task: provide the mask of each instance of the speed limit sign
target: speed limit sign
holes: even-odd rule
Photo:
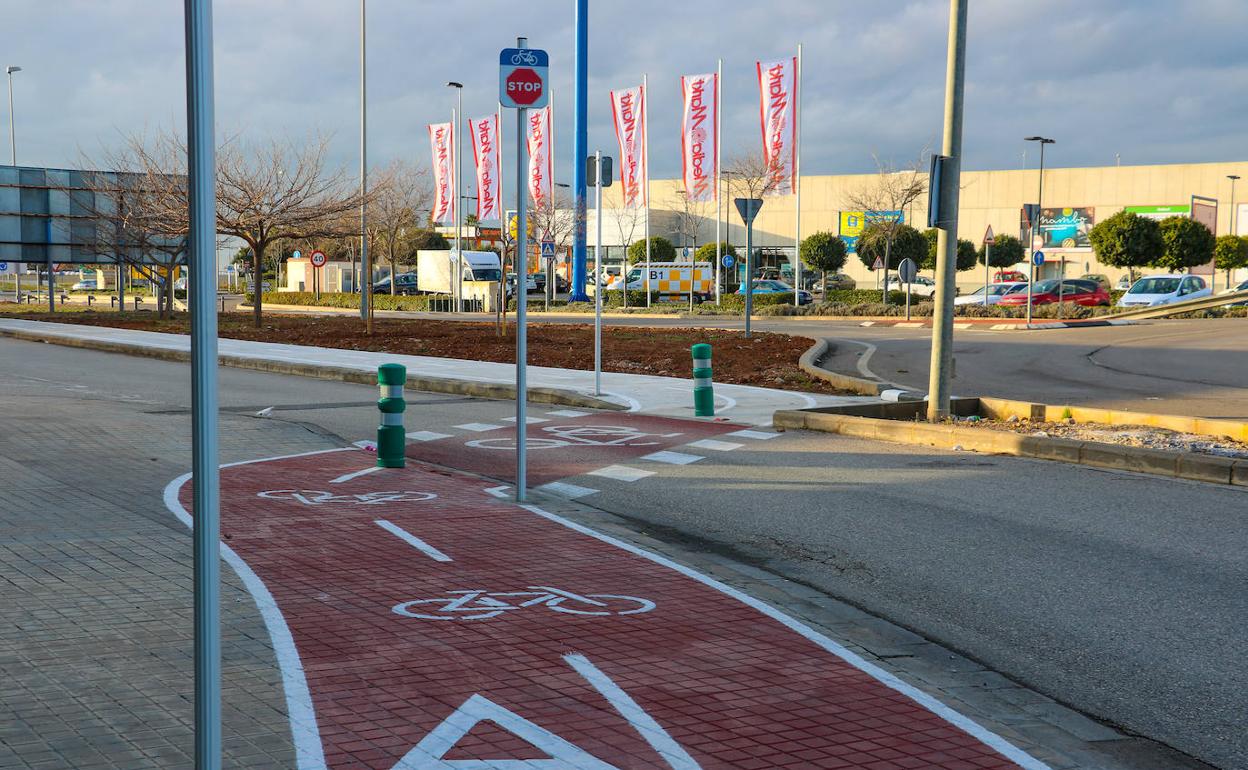
[[[314,250],[310,255],[310,260],[312,265],[317,268],[321,268],[325,266],[327,262],[327,257],[323,251],[319,250]]]

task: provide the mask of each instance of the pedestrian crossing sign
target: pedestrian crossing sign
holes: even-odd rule
[[[556,254],[555,244],[553,241],[545,240],[541,242],[541,257],[544,259],[556,259]]]

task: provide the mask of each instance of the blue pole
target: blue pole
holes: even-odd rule
[[[573,181],[575,231],[574,235],[571,292],[570,301],[584,302],[589,300],[586,290],[587,272],[587,194],[586,161],[588,154],[587,119],[588,21],[588,0],[576,0],[575,67],[574,83],[575,99]]]

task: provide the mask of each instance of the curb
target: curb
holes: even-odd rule
[[[219,365],[235,368],[370,385],[376,385],[376,372],[335,366],[310,364],[219,354]],[[177,362],[190,362],[189,351],[148,347],[123,343],[54,336],[45,336],[19,330],[0,329],[1,337]],[[517,388],[512,384],[484,382],[409,375],[407,382],[410,390],[502,400],[515,400]],[[529,387],[526,392],[530,402],[612,411],[628,411],[626,406],[565,389],[545,387]]]
[[[1135,325],[1140,322],[1133,320],[1074,320],[1027,324],[1024,318],[1014,321],[996,318],[955,320],[953,327],[960,330],[983,328],[993,331],[1021,331]],[[923,328],[932,328],[931,319],[920,321],[904,321],[872,319],[858,323],[862,327]]]
[[[958,449],[1057,461],[1106,469],[1126,471],[1226,485],[1248,487],[1248,461],[1183,452],[1174,452],[1057,438],[1033,436],[947,424],[881,419],[798,410],[776,412],[773,417],[774,427],[782,429],[803,429],[892,442],[949,449]]]
[[[798,363],[800,369],[811,376],[842,389],[870,396],[878,396],[890,387],[886,384],[862,378],[831,372],[818,366],[817,362],[828,353],[829,343],[826,339],[817,339],[809,349],[800,356]]]

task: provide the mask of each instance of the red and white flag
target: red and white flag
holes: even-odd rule
[[[681,83],[684,105],[681,140],[684,188],[687,200],[699,202],[715,201],[717,194],[716,186],[717,140],[715,128],[717,124],[717,74],[682,76]]]
[[[527,147],[529,155],[528,188],[534,203],[534,211],[540,211],[551,206],[553,201],[553,147],[551,106],[528,110]]]
[[[452,225],[456,223],[456,213],[455,204],[457,195],[455,175],[454,125],[448,122],[428,125],[428,130],[431,143],[435,196],[431,219],[434,224]]]
[[[797,83],[797,60],[795,56],[771,62],[757,62],[760,96],[760,115],[763,145],[763,156],[771,182],[768,195],[789,195],[795,190],[796,149],[796,131],[798,102]]]
[[[477,220],[482,221],[502,221],[501,200],[501,154],[499,142],[500,133],[497,113],[477,120],[468,119],[469,129],[472,139],[477,185]]]
[[[626,208],[635,208],[647,205],[648,182],[645,153],[644,89],[640,87],[610,92],[614,124],[620,151],[619,176],[622,188],[623,203]]]

